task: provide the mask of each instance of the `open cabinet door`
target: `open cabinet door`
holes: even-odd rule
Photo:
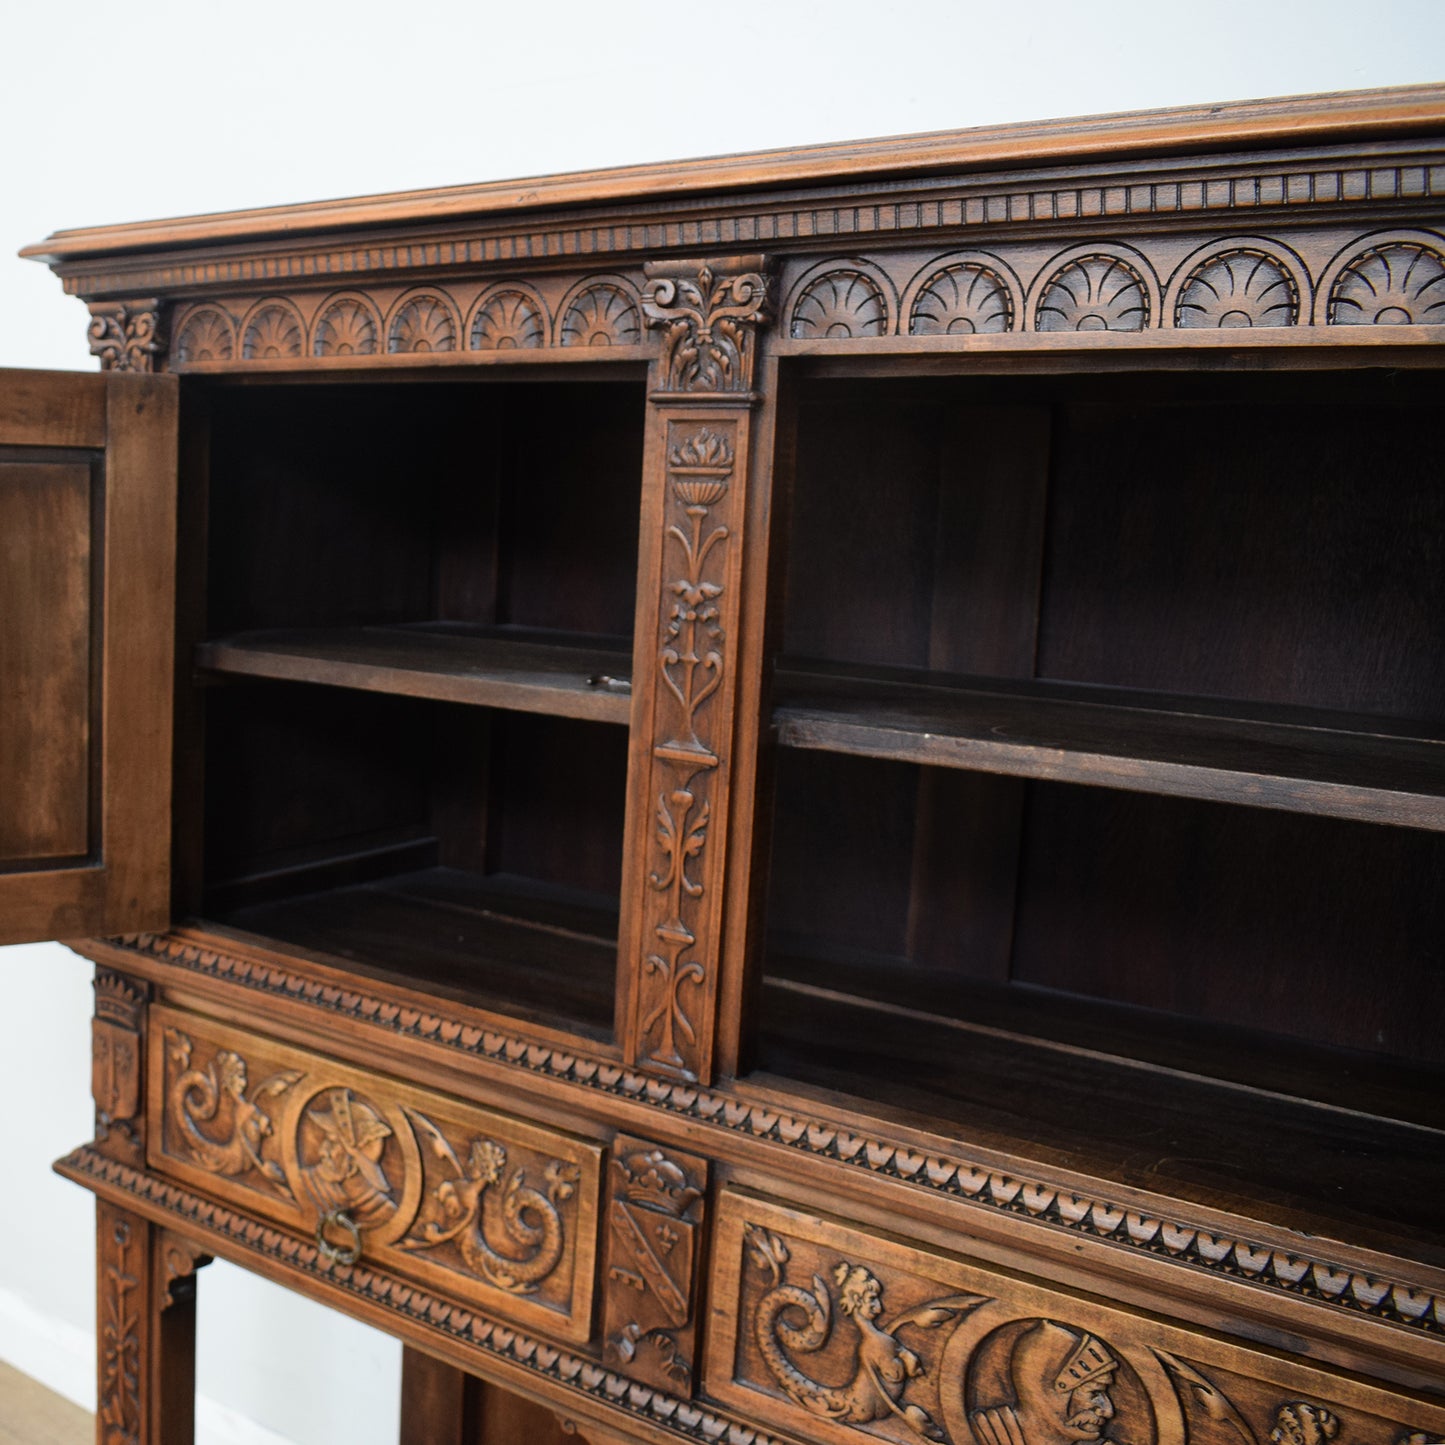
[[[164,928],[169,914],[172,671],[177,463],[177,381],[171,376],[0,371],[0,944]]]

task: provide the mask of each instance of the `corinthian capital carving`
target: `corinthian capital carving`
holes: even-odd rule
[[[682,394],[713,393],[746,393],[752,387],[757,329],[768,319],[768,280],[765,256],[747,256],[715,259],[647,263],[642,308],[648,325],[663,328],[662,355],[665,392]]]
[[[91,318],[88,335],[91,354],[100,358],[102,370],[153,372],[167,347],[161,324],[160,302],[154,298],[120,302],[90,303]]]

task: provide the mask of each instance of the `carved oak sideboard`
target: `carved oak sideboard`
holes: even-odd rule
[[[61,233],[33,249],[88,306],[101,376],[6,374],[0,401],[0,916],[6,940],[64,937],[95,962],[94,1137],[56,1166],[98,1196],[100,1439],[170,1445],[189,1439],[195,1269],[219,1255],[390,1332],[406,1343],[404,1438],[1026,1445],[1424,1445],[1445,1439],[1445,475],[1445,88],[1422,88],[980,131]]]

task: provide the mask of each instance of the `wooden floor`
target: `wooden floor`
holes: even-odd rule
[[[0,1363],[0,1445],[91,1445],[94,1439],[94,1420],[91,1414],[7,1365]]]

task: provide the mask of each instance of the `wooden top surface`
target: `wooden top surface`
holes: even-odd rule
[[[149,249],[251,242],[356,228],[463,220],[487,215],[762,188],[992,170],[1012,165],[1315,144],[1347,139],[1353,143],[1445,129],[1445,85],[1436,84],[1113,114],[826,144],[248,210],[60,231],[19,253],[48,263]]]

